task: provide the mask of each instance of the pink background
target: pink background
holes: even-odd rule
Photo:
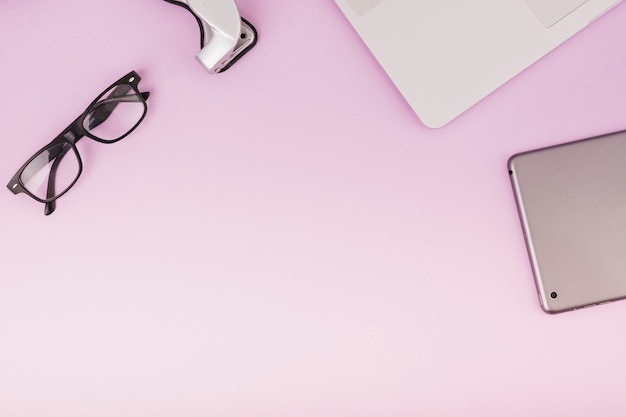
[[[303,416],[624,416],[625,334],[626,301],[551,317],[540,311],[506,170],[506,160],[513,153],[626,128],[626,3],[619,6],[446,127],[431,131],[418,121],[332,0],[238,0],[240,11],[260,32],[259,45],[225,74],[210,77],[194,59],[199,40],[196,22],[183,10],[158,0],[56,1],[3,0],[0,10],[0,109],[0,176],[5,184],[30,155],[57,135],[107,86],[133,68],[142,75],[141,89],[151,91],[147,119],[130,137],[114,145],[86,144],[83,176],[48,218],[41,203],[0,191],[2,255],[0,266],[0,416],[16,417]]]

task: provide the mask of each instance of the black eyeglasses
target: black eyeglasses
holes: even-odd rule
[[[118,80],[97,97],[78,118],[74,121],[58,136],[54,140],[34,154],[17,172],[6,186],[15,194],[25,193],[34,199],[45,204],[45,215],[49,215],[55,210],[56,200],[67,192],[77,181],[82,171],[82,162],[76,144],[84,135],[100,143],[113,143],[122,139],[132,132],[143,120],[147,111],[146,101],[151,93],[138,91],[138,84],[141,78],[134,70]]]

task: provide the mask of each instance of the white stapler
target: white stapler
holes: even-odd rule
[[[219,73],[226,70],[253,47],[257,40],[257,33],[255,28],[246,20],[240,17],[235,0],[163,0],[182,7],[191,12],[196,19],[200,27],[200,39],[201,49],[196,58],[211,74]]]

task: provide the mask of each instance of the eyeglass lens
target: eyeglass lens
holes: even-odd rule
[[[143,100],[131,86],[126,84],[122,84],[114,87],[107,91],[98,102],[91,107],[83,122],[83,128],[92,135],[104,141],[114,141],[126,135],[138,125],[147,109]]]
[[[20,179],[24,187],[31,193],[38,198],[44,200],[52,199],[61,194],[71,187],[80,173],[80,164],[75,150],[68,142],[53,145],[43,150],[26,166],[21,175]]]

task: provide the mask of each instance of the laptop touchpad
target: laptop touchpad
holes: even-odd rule
[[[525,0],[539,19],[546,28],[549,28],[589,0]]]

